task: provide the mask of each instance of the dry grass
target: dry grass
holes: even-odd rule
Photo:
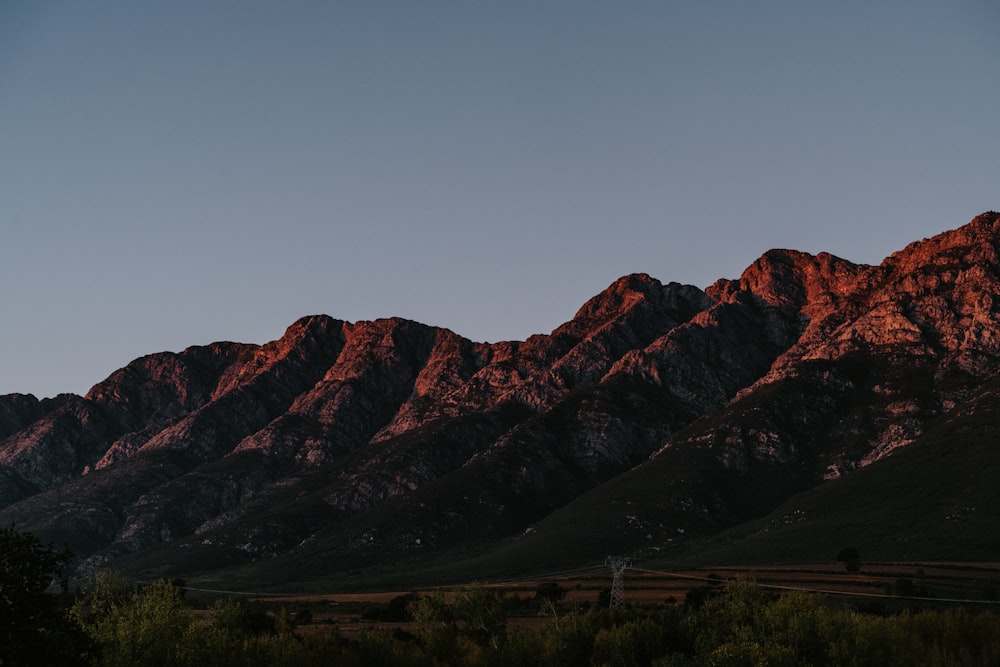
[[[847,573],[841,563],[808,563],[762,566],[724,566],[711,568],[648,572],[637,569],[626,570],[624,582],[626,598],[630,604],[645,606],[683,602],[691,589],[718,586],[735,578],[749,578],[776,591],[805,590],[849,600],[854,599],[894,608],[900,606],[955,606],[954,600],[968,600],[973,607],[998,608],[1000,604],[974,601],[976,591],[992,584],[995,589],[1000,583],[1000,563],[888,563],[866,564],[858,574]],[[335,627],[343,634],[350,636],[371,630],[413,631],[410,622],[367,620],[362,617],[364,610],[387,605],[394,598],[410,593],[427,594],[440,591],[449,602],[456,586],[404,591],[359,592],[258,598],[271,608],[308,608],[312,614],[312,623],[299,627],[302,632],[329,632]],[[581,605],[596,604],[601,593],[611,586],[611,572],[598,571],[585,575],[550,579],[568,592],[559,605],[564,610]],[[519,580],[487,584],[507,596],[533,598],[540,580]],[[538,626],[552,619],[543,612],[527,611],[510,617],[511,625]],[[909,597],[896,596],[899,581],[905,579],[912,583],[918,592]]]

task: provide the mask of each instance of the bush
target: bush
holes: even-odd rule
[[[267,614],[262,604],[250,602],[244,599],[227,598],[218,601],[212,606],[213,611],[211,625],[218,630],[240,639],[275,634],[276,629],[275,619]]]
[[[648,617],[600,630],[595,637],[592,664],[611,665],[626,667],[637,667],[650,664],[654,658],[662,656],[666,653],[666,643],[662,625]]]

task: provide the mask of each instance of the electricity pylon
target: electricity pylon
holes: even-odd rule
[[[610,609],[620,609],[624,607],[625,602],[623,576],[624,571],[631,566],[630,558],[610,555],[606,558],[605,565],[611,567],[613,578],[610,599]]]

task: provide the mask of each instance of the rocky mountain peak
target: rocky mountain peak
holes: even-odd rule
[[[26,394],[14,393],[0,396],[0,441],[10,435],[19,431],[58,407],[77,396],[69,394],[62,394],[54,398],[38,399],[33,394]]]
[[[709,288],[708,293],[716,299],[721,301],[734,299],[739,292],[750,293],[757,299],[772,306],[802,311],[808,315],[814,316],[829,308],[836,299],[850,293],[855,287],[860,276],[871,268],[864,265],[858,265],[825,252],[817,255],[786,249],[775,249],[765,253],[746,269],[738,280],[719,280]]]
[[[254,381],[257,377],[278,367],[306,364],[317,357],[324,358],[339,351],[344,339],[343,329],[345,322],[325,315],[313,315],[300,318],[288,327],[281,338],[250,350],[242,363],[232,364],[220,380],[214,392],[214,398],[219,398]]]
[[[189,347],[180,353],[166,352],[144,356],[130,363],[90,389],[85,399],[114,413],[129,427],[140,428],[152,421],[168,419],[191,411],[210,400],[224,374],[235,364],[246,362],[258,346],[232,343],[216,343],[206,346]]]
[[[858,265],[829,254],[778,249],[766,252],[734,280],[720,280],[705,291],[638,273],[615,280],[554,331],[518,341],[475,343],[445,329],[397,318],[349,323],[320,314],[302,318],[265,346],[223,342],[141,357],[97,384],[85,395],[42,401],[22,395],[0,396],[0,523],[15,522],[102,564],[183,575],[232,566],[240,571],[313,572],[320,577],[380,562],[416,562],[439,549],[470,553],[505,543],[546,556],[557,533],[575,557],[596,548],[594,535],[615,536],[615,549],[671,549],[691,534],[707,534],[768,512],[791,496],[884,462],[919,443],[940,419],[979,419],[994,394],[1000,355],[1000,213],[985,213],[965,226],[910,245],[877,266]]]
[[[590,299],[579,309],[570,322],[565,325],[567,331],[571,327],[593,329],[620,316],[639,301],[652,298],[662,289],[662,284],[657,280],[644,273],[638,273],[621,277],[600,293]]]
[[[964,226],[912,243],[888,257],[882,265],[888,270],[900,274],[907,274],[915,271],[926,272],[933,267],[964,264],[967,269],[978,263],[998,264],[997,247],[1000,242],[1000,213],[991,211],[979,215]]]
[[[998,214],[991,213],[979,216],[968,225],[907,246],[876,267],[862,267],[840,284],[842,289],[801,308],[807,323],[795,344],[775,361],[768,373],[738,395],[743,398],[762,392],[764,387],[802,380],[823,368],[822,391],[834,396],[846,387],[874,392],[866,399],[874,412],[881,405],[898,414],[875,427],[870,421],[866,426],[874,448],[860,447],[844,459],[863,466],[912,441],[923,431],[922,420],[915,415],[934,415],[950,409],[967,396],[976,383],[1000,369],[1000,329],[995,302],[1000,291],[1000,265],[997,258]],[[852,381],[829,374],[830,363],[861,370]],[[870,359],[868,368],[856,365],[858,359]]]

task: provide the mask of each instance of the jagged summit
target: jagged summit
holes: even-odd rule
[[[705,291],[635,273],[616,280],[550,334],[492,344],[472,342],[448,330],[398,318],[349,323],[320,314],[299,319],[277,340],[262,346],[226,342],[141,357],[94,386],[86,395],[44,400],[16,394],[0,397],[0,519],[74,548],[84,566],[109,563],[139,573],[218,576],[224,571],[275,579],[289,572],[319,577],[367,566],[386,568],[462,548],[490,548],[494,564],[541,557],[568,562],[607,550],[692,557],[701,539],[747,525],[848,479],[867,506],[887,503],[885,484],[907,485],[893,470],[917,480],[921,460],[932,460],[941,498],[979,508],[962,531],[944,520],[955,513],[922,514],[919,534],[911,521],[866,534],[874,548],[894,557],[1000,557],[1000,546],[974,534],[1000,512],[984,483],[962,479],[968,463],[939,458],[942,448],[975,456],[977,469],[988,473],[998,468],[997,451],[978,442],[994,423],[991,408],[1000,366],[1000,214],[990,211],[957,229],[911,244],[876,266],[857,265],[827,253],[769,250],[733,280],[719,280]],[[827,537],[816,537],[816,557],[840,538],[813,506]]]

